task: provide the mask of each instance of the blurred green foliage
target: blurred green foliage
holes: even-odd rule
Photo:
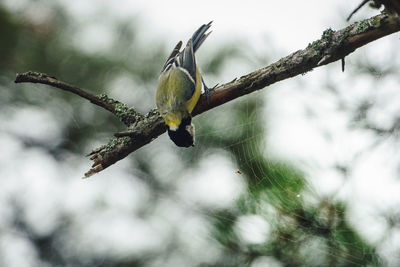
[[[314,196],[314,192],[310,192],[304,176],[300,171],[286,163],[279,162],[265,158],[266,151],[262,151],[264,134],[263,133],[265,123],[261,115],[263,106],[260,102],[259,98],[250,96],[247,100],[237,104],[223,114],[229,114],[238,125],[244,125],[238,135],[228,136],[221,134],[208,134],[201,144],[206,144],[212,147],[220,147],[228,150],[237,164],[239,170],[245,175],[248,182],[248,193],[237,202],[237,209],[233,211],[221,211],[214,216],[215,237],[224,247],[225,254],[213,266],[248,266],[259,256],[271,256],[275,258],[285,266],[379,266],[381,262],[375,248],[367,243],[358,235],[356,230],[346,222],[346,206],[342,203],[316,197],[314,206],[302,200],[304,196]],[[238,218],[244,215],[259,215],[265,218],[271,225],[273,234],[267,242],[259,245],[247,245],[240,240],[233,229]],[[218,133],[225,129],[216,130],[214,125],[212,131]],[[206,130],[211,130],[209,124]]]
[[[268,256],[285,266],[380,266],[380,260],[374,247],[368,244],[346,220],[346,204],[319,198],[311,191],[301,171],[284,162],[268,159],[264,142],[266,127],[262,115],[264,104],[259,97],[253,95],[220,108],[196,119],[201,146],[183,152],[179,155],[187,168],[193,167],[217,147],[227,152],[247,182],[248,190],[237,202],[236,208],[224,210],[205,210],[213,226],[213,239],[218,242],[223,252],[215,263],[201,266],[248,266],[259,257]],[[53,112],[62,107],[70,107],[73,119],[68,119],[61,113],[58,119],[66,121],[61,144],[49,151],[57,155],[67,152],[75,152],[84,155],[87,144],[94,140],[106,141],[108,136],[122,127],[121,123],[107,113],[69,94],[48,87],[29,84],[18,86],[13,85],[15,73],[29,70],[43,72],[67,82],[89,90],[94,93],[102,93],[113,78],[123,73],[129,73],[151,89],[167,52],[162,45],[146,48],[138,43],[135,36],[136,29],[128,21],[121,21],[114,25],[117,34],[110,50],[104,54],[86,54],[72,45],[67,33],[73,30],[70,19],[60,7],[55,6],[52,10],[56,12],[49,21],[38,25],[33,24],[21,14],[14,14],[0,6],[0,59],[0,81],[2,89],[1,110],[10,107],[38,106]],[[49,236],[41,237],[29,235],[43,261],[53,266],[143,266],[152,259],[147,255],[127,259],[99,258],[83,259],[66,257],[57,247],[58,235],[63,232],[63,224]],[[269,223],[271,230],[266,242],[261,244],[247,244],[235,233],[235,223],[243,215],[259,215]],[[133,156],[136,170],[156,191],[168,190],[158,181],[157,174],[145,156],[139,152]],[[240,53],[237,48],[230,47],[220,51],[206,65],[209,72],[217,74],[225,61],[235,53]],[[213,117],[224,115],[232,123],[231,128],[215,123]],[[29,227],[23,220],[18,222],[29,233]],[[314,198],[312,202],[302,200],[307,197]],[[168,255],[152,255],[162,258]],[[46,144],[39,144],[46,150]]]

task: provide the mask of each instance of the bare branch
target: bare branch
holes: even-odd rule
[[[400,31],[400,19],[396,16],[390,16],[386,14],[382,14],[354,24],[336,32],[330,29],[325,31],[320,39],[309,44],[307,48],[295,52],[266,67],[265,67],[227,83],[217,87],[207,103],[206,97],[202,95],[193,113],[194,116],[230,101],[244,95],[248,94],[272,84],[300,74],[303,74],[317,67],[328,64],[335,61],[344,59],[348,55],[357,49],[371,42],[395,32]],[[84,175],[87,177],[97,173],[125,157],[132,152],[149,143],[167,130],[156,109],[152,111],[145,116],[137,117],[133,119],[127,131],[117,134],[119,137],[110,140],[108,144],[91,152],[91,158],[94,162],[90,170]]]
[[[395,14],[400,15],[400,1],[398,0],[363,0],[357,7],[357,8],[352,11],[351,14],[347,17],[346,21],[349,21],[353,15],[367,3],[370,2],[370,7],[378,9],[381,8],[381,5],[384,5],[385,9],[385,13],[386,12],[390,14],[393,15]]]
[[[75,86],[70,85],[64,82],[60,81],[55,78],[43,73],[33,72],[29,71],[29,72],[17,74],[15,81],[15,83],[28,83],[26,82],[44,84],[70,92],[88,100],[92,103],[105,109],[109,111],[119,118],[124,124],[128,126],[135,122],[144,116],[137,112],[132,108],[129,108],[124,104],[116,100],[112,99],[108,97],[104,94],[97,96],[91,94]]]
[[[324,31],[321,38],[308,45],[305,49],[297,51],[268,66],[241,77],[218,87],[210,98],[210,104],[209,106],[203,95],[192,114],[199,114],[236,98],[250,93],[272,84],[310,71],[314,68],[334,62],[345,57],[359,48],[371,42],[400,30],[400,18],[393,16],[382,14],[359,22],[354,23],[347,27],[336,32],[330,29]]]
[[[147,144],[162,134],[167,130],[163,120],[155,109],[154,110],[150,112],[141,120],[136,124],[131,132],[132,137],[126,136],[111,139],[108,144],[101,147],[93,151],[89,154],[94,162],[91,169],[84,174],[86,178],[96,173],[97,173],[125,157],[134,151]]]
[[[25,73],[17,74],[16,78],[15,83],[27,83],[25,82],[46,84],[72,93],[80,96],[88,100],[92,103],[101,107],[113,113],[115,109],[115,105],[108,103],[93,95],[77,87],[68,84],[58,80],[54,77],[52,77],[46,74],[34,72],[27,72]]]
[[[274,83],[309,71],[316,67],[322,66],[343,58],[365,44],[400,30],[400,22],[399,18],[382,14],[360,22],[355,23],[339,31],[335,32],[329,29],[323,33],[322,38],[310,44],[306,49],[300,50],[266,67],[222,85],[216,88],[214,93],[210,98],[210,103],[207,103],[206,97],[202,95],[193,113],[194,116],[239,97],[263,88]],[[151,111],[140,124],[135,127],[133,133],[124,132],[119,136],[125,136],[110,140],[110,144],[117,144],[111,148],[107,146],[101,150],[94,153],[95,157],[93,167],[85,176],[87,177],[107,167],[161,135],[166,130],[162,120],[157,112]],[[133,136],[141,136],[137,139]]]
[[[364,0],[356,7],[358,8],[355,8],[347,18],[346,21],[349,21],[354,14],[360,9],[368,2],[371,0]]]

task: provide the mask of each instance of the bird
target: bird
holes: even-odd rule
[[[192,112],[200,97],[202,87],[204,90],[208,102],[210,93],[214,88],[209,89],[205,84],[198,67],[196,63],[195,53],[206,39],[212,31],[207,32],[211,26],[212,21],[207,24],[204,24],[198,28],[187,42],[186,46],[181,51],[182,41],[179,41],[165,62],[158,80],[158,84],[156,94],[156,104],[161,116],[165,123],[170,138],[178,147],[189,147],[194,146],[195,140],[195,128],[192,122]]]

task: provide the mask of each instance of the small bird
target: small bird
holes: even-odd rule
[[[195,59],[195,53],[211,32],[206,33],[211,26],[212,21],[201,26],[192,36],[188,41],[185,48],[181,51],[182,41],[177,44],[168,58],[163,68],[159,78],[156,96],[156,104],[158,109],[168,128],[168,133],[171,140],[179,147],[187,147],[194,146],[194,141],[195,129],[192,123],[192,118],[191,114],[199,99],[203,84],[205,93],[208,99],[210,90],[204,83]]]

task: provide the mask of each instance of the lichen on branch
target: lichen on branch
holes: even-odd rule
[[[237,98],[268,86],[274,83],[308,72],[317,67],[325,65],[338,60],[342,60],[342,69],[344,65],[344,58],[357,49],[384,36],[400,31],[400,21],[399,16],[383,14],[352,24],[347,27],[337,31],[330,29],[325,30],[320,39],[310,43],[305,49],[296,51],[272,64],[217,87],[208,102],[203,94],[193,112],[194,116]],[[157,110],[153,110],[144,115],[138,113],[121,102],[109,98],[105,95],[94,96],[76,87],[67,84],[45,74],[29,72],[17,75],[16,83],[24,82],[43,83],[71,92],[87,99],[93,103],[104,108],[112,113],[128,126],[128,130],[118,134],[105,145],[92,151],[90,155],[93,162],[92,168],[84,175],[88,177],[103,170],[153,140],[166,131],[164,123]]]

